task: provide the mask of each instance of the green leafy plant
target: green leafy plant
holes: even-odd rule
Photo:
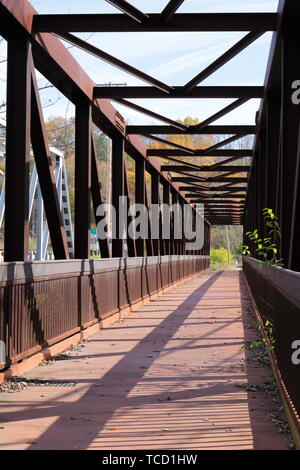
[[[278,257],[278,242],[281,237],[281,231],[278,219],[274,213],[272,209],[264,208],[262,211],[268,236],[263,238],[259,234],[257,229],[250,231],[246,232],[246,236],[254,243],[255,251],[256,255],[261,259],[261,264],[263,265],[267,264],[270,265],[283,266],[283,259]],[[243,255],[251,256],[251,252],[248,245],[242,245],[241,247]]]
[[[262,347],[265,346],[266,350],[270,350],[274,349],[275,342],[274,331],[274,327],[272,322],[268,320],[267,319],[264,325],[264,328],[269,340],[269,345],[266,338],[259,338],[246,344],[246,345],[241,348],[246,351],[246,350],[257,349]],[[257,325],[257,329],[261,331],[261,326]]]

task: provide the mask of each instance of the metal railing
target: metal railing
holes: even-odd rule
[[[282,268],[271,266],[261,265],[260,262],[252,258],[244,258],[243,263],[244,272],[249,286],[259,312],[263,321],[269,320],[273,326],[273,333],[275,341],[274,348],[277,364],[279,370],[287,391],[297,411],[300,416],[300,390],[299,369],[300,365],[295,363],[293,359],[294,348],[295,342],[300,340],[300,273],[295,272]]]
[[[6,346],[6,361],[1,365],[2,369],[21,360],[94,324],[157,293],[161,290],[209,267],[209,256],[172,256],[137,258],[119,258],[100,260],[69,260],[65,261],[4,263],[0,266],[0,342]]]

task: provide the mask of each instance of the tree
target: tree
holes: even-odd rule
[[[75,148],[75,117],[73,117],[66,119],[62,117],[58,116],[49,118],[45,125],[49,140],[49,144],[56,147],[65,153],[66,160],[70,155],[74,154]]]

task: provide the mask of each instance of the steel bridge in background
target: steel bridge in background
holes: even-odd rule
[[[276,334],[276,344],[272,354],[275,374],[296,436],[300,434],[300,394],[299,367],[291,362],[292,344],[300,338],[300,244],[300,100],[299,96],[300,76],[299,46],[300,42],[300,4],[293,0],[279,0],[278,13],[182,14],[177,12],[183,0],[170,0],[161,14],[144,13],[123,0],[109,0],[121,12],[114,14],[38,14],[27,0],[0,0],[0,34],[7,40],[7,106],[4,264],[0,266],[0,340],[7,344],[6,358],[1,365],[4,372],[47,347],[96,327],[110,317],[178,282],[209,268],[210,230],[213,225],[244,225],[245,232],[256,228],[263,233],[262,209],[271,206],[279,217],[282,230],[280,254],[284,261],[284,268],[270,267],[262,270],[254,258],[244,257],[244,272],[261,319],[272,318]],[[112,203],[117,209],[120,196],[129,196],[124,156],[125,152],[135,160],[135,202],[150,207],[154,204],[190,204],[194,211],[197,203],[205,204],[205,240],[202,250],[186,252],[184,239],[174,240],[174,218],[170,216],[171,240],[151,239],[151,229],[147,240],[127,238],[128,257],[124,259],[124,239],[98,240],[102,260],[89,260],[91,208],[98,223],[97,207],[103,202],[100,181],[100,174],[93,131],[95,125],[112,140]],[[245,31],[245,36],[189,82],[181,86],[170,86],[114,57],[76,36],[76,32],[171,32],[181,31]],[[36,78],[36,69],[76,106],[74,259],[70,259],[66,232],[61,212]],[[203,86],[203,81],[268,31],[273,33],[264,86]],[[33,152],[55,261],[28,263],[29,177],[30,144]],[[130,101],[137,98],[180,99],[215,98],[233,98],[233,102],[198,125],[186,126]],[[60,41],[65,41],[113,65],[145,82],[148,86],[97,86]],[[255,125],[214,125],[215,121],[254,98],[262,99]],[[225,140],[205,149],[193,149],[167,141],[160,136],[167,135],[232,135]],[[121,104],[160,121],[163,125],[128,125],[110,101]],[[254,148],[241,150],[222,148],[248,135],[254,135]],[[165,144],[171,148],[148,149],[140,136]],[[210,166],[201,164],[201,159],[209,156],[221,158],[220,162]],[[146,196],[146,173],[151,175],[151,199]],[[251,166],[232,164],[243,157],[251,157]],[[187,156],[200,158],[197,165],[180,159]],[[169,161],[162,164],[160,157]]]

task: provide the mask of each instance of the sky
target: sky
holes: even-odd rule
[[[244,36],[245,32],[193,33],[83,33],[78,35],[92,44],[164,82],[170,85],[183,85]],[[271,38],[271,33],[266,33],[248,48],[204,81],[200,85],[263,85]],[[153,100],[132,100],[133,102],[173,119],[184,119],[187,115],[202,121],[234,100],[207,99]],[[278,0],[186,0],[177,12],[273,12],[277,10]],[[97,84],[112,82],[141,86],[147,84],[120,70],[88,54],[73,47],[70,52]],[[32,5],[41,13],[119,13],[118,10],[103,0],[31,0]],[[46,89],[41,92],[41,96],[45,118],[48,119],[52,116],[70,116],[74,114],[74,108],[58,91]],[[253,99],[215,123],[217,124],[254,124],[255,114],[259,106],[259,100]],[[113,103],[130,124],[158,124],[159,121]],[[144,12],[153,13],[162,11],[168,0],[130,0],[132,4]],[[0,104],[5,98],[5,63],[1,63],[5,56],[5,45],[2,41],[0,48]],[[44,86],[47,82],[39,75],[39,86]]]

